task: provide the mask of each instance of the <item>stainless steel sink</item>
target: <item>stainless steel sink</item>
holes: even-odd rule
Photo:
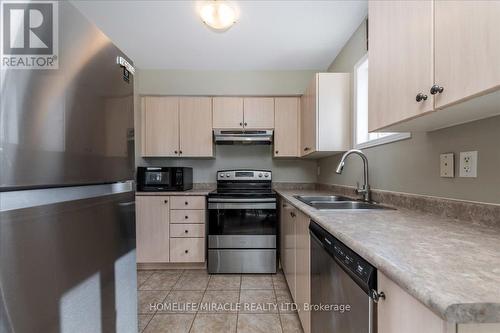
[[[350,198],[341,196],[304,196],[298,195],[293,197],[309,205],[310,205],[314,203],[329,203],[333,202],[350,201],[354,201]]]
[[[319,210],[360,210],[383,209],[393,209],[391,208],[385,207],[375,203],[360,201],[356,201],[350,198],[341,196],[293,196],[297,199],[301,201],[310,206]]]
[[[378,204],[360,201],[340,201],[336,202],[332,202],[324,203],[315,202],[308,205],[319,210],[361,210],[384,209],[390,209],[392,208],[385,207]]]

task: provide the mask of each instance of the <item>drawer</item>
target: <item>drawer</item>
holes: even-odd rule
[[[171,196],[170,199],[170,209],[205,209],[206,201],[206,200],[205,196]]]
[[[205,238],[170,238],[170,262],[205,262]]]
[[[205,224],[171,224],[170,227],[170,237],[179,237],[183,238],[194,237],[205,237]]]
[[[170,222],[175,224],[176,223],[205,223],[206,214],[206,210],[171,210],[170,213]]]

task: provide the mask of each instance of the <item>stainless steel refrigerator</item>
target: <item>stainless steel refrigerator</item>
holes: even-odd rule
[[[133,75],[117,62],[118,58],[133,63],[97,27],[92,24],[68,1],[58,3],[58,51],[59,69],[13,69],[7,66],[1,67],[0,160],[0,332],[86,332],[137,332],[136,266],[135,258],[134,156]]]

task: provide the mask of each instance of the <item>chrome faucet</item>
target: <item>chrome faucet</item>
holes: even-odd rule
[[[363,162],[364,180],[364,184],[362,188],[359,188],[359,184],[357,185],[356,194],[363,194],[364,201],[369,202],[371,201],[371,195],[369,183],[368,166],[368,160],[365,154],[361,150],[353,149],[348,151],[343,155],[341,160],[338,165],[336,171],[337,174],[341,174],[343,170],[345,163],[347,157],[352,154],[356,154],[362,158]]]

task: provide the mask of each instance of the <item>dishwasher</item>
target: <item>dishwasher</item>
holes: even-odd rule
[[[333,332],[338,333],[376,333],[376,301],[384,295],[379,295],[376,290],[376,268],[370,264],[312,220],[310,224],[311,246],[311,329],[313,333]]]

